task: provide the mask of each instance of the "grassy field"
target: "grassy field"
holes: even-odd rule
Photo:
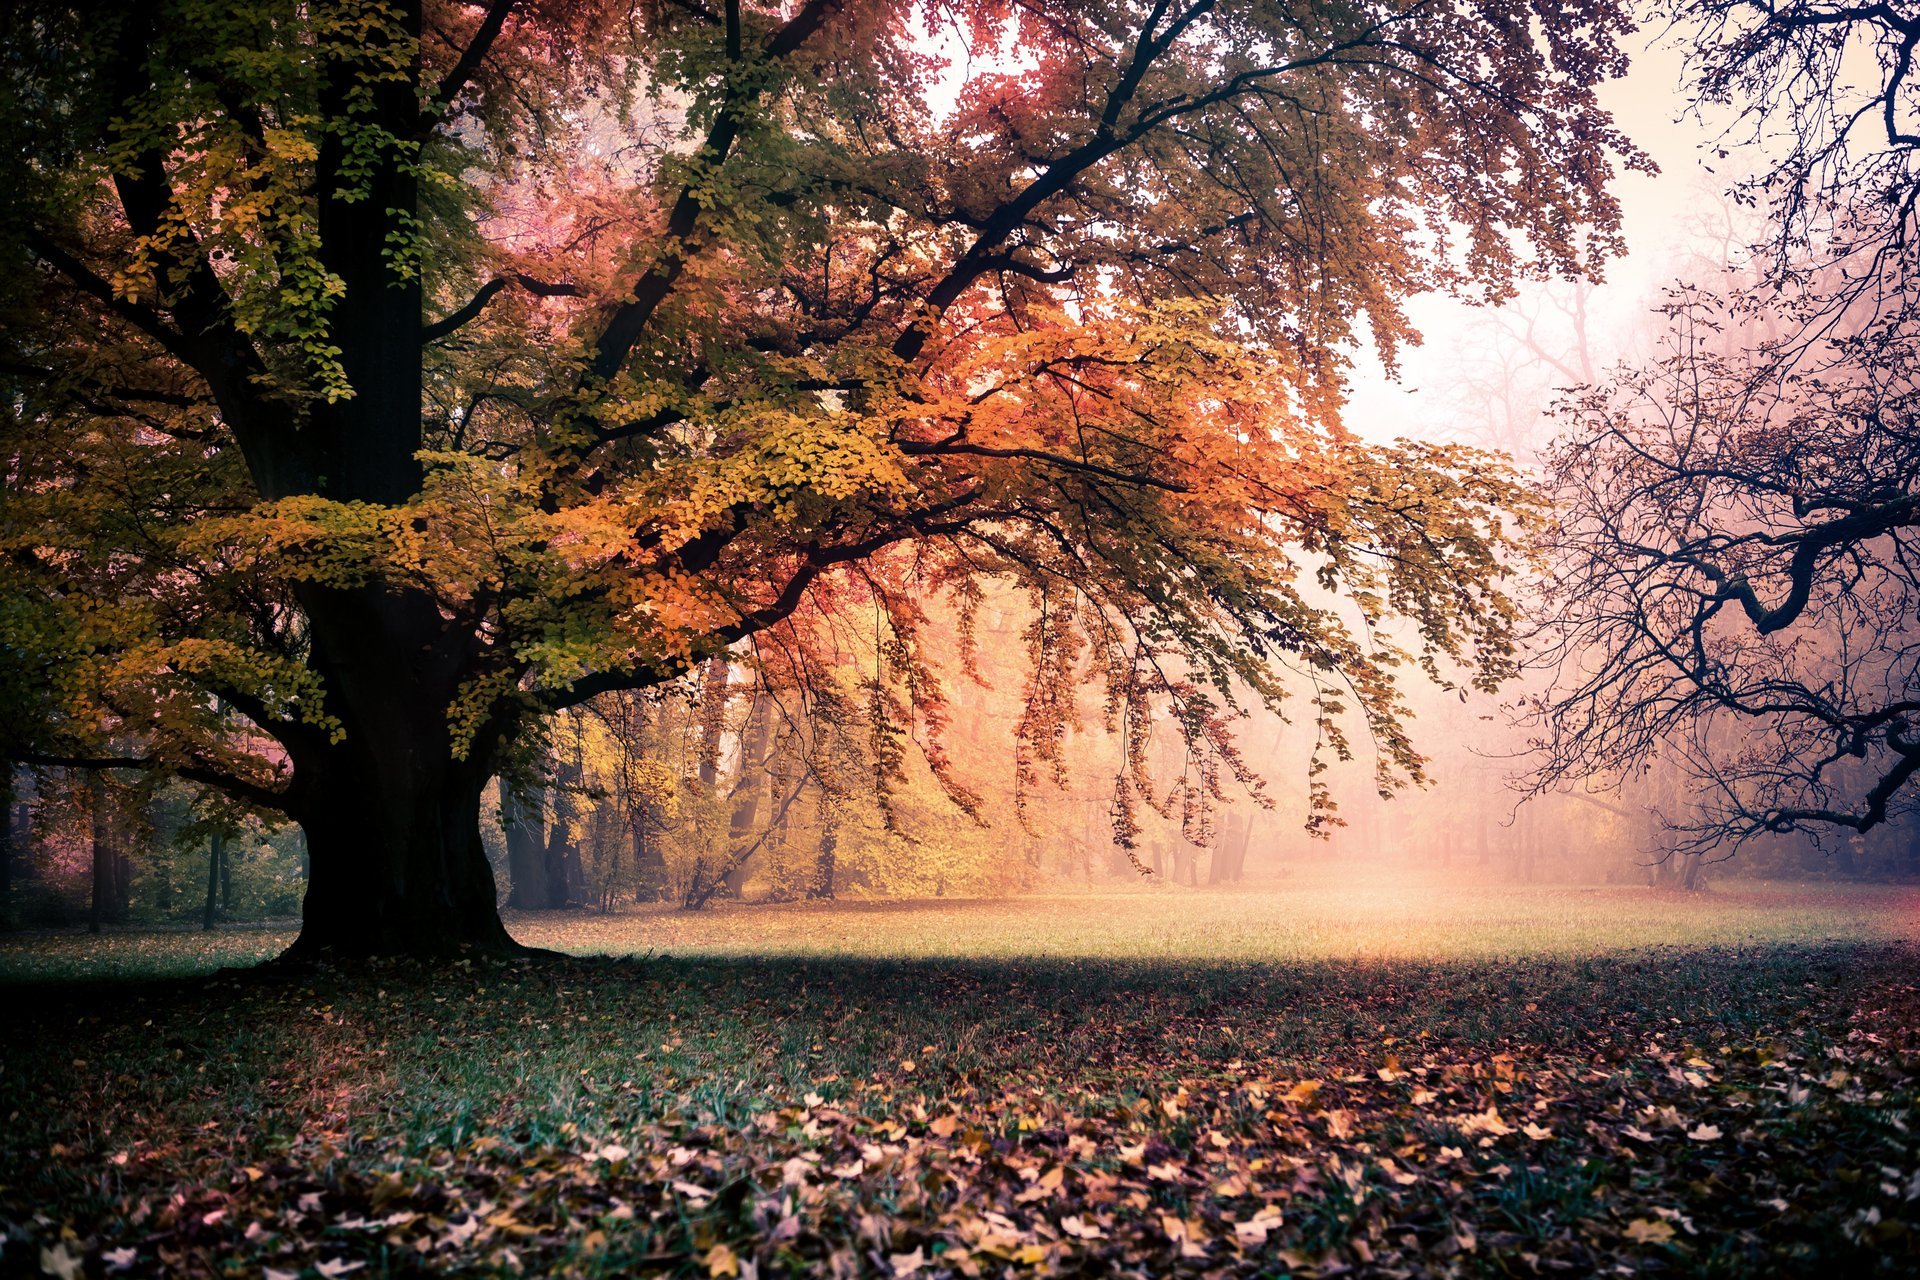
[[[727,906],[690,914],[667,907],[509,915],[510,929],[522,942],[583,956],[797,956],[926,959],[1056,958],[1275,964],[1322,960],[1485,959],[1594,955],[1636,948],[1912,940],[1920,937],[1920,887],[1728,881],[1699,896],[1636,887],[1480,886],[1433,873],[1371,869],[1354,876],[1319,867],[1251,892],[1171,889],[1093,892],[994,900]],[[0,980],[178,977],[259,963],[279,953],[295,936],[291,926],[110,932],[0,935]]]
[[[1898,889],[1721,886],[1698,898],[1633,889],[1467,888],[1436,880],[1303,878],[1256,894],[1149,891],[992,902],[761,908],[517,919],[523,940],[627,960],[211,974],[273,953],[286,935],[267,930],[0,940],[7,1031],[0,1041],[0,1272],[365,1277],[455,1270],[502,1275],[1142,1275],[1913,1274],[1919,1266],[1920,1144],[1914,1134],[1919,893]]]

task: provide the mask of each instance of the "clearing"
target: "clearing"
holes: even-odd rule
[[[1473,887],[1411,873],[1356,879],[1323,871],[1243,892],[1141,891],[976,902],[733,908],[515,920],[525,941],[634,959],[207,975],[272,953],[287,937],[276,930],[15,937],[0,942],[9,1023],[0,1059],[0,1271],[184,1275],[631,1274],[719,1275],[1362,1274],[1911,1274],[1919,1263],[1920,1143],[1913,1135],[1920,891],[1725,882],[1694,898],[1633,888]]]

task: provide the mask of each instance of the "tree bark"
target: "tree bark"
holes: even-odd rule
[[[554,907],[576,907],[586,903],[585,875],[578,843],[574,840],[572,829],[576,806],[570,788],[577,787],[583,771],[578,760],[561,759],[556,768],[557,785],[552,797],[553,816],[548,828],[545,855],[551,895]]]
[[[493,770],[484,762],[453,760],[441,729],[412,738],[396,734],[353,733],[323,754],[297,762],[301,821],[308,840],[312,874],[303,906],[303,929],[288,954],[292,958],[350,958],[393,955],[444,957],[475,954],[520,954],[524,950],[510,938],[498,916],[495,881],[479,832],[480,799]]]
[[[826,808],[823,816],[813,880],[808,890],[808,897],[814,899],[831,900],[835,899],[837,864],[836,856],[838,817],[830,808]]]
[[[635,902],[652,902],[660,900],[668,887],[669,875],[664,853],[655,839],[647,804],[636,802],[630,807],[629,822],[636,868]]]

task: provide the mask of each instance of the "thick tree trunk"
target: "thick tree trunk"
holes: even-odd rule
[[[395,735],[355,734],[318,759],[301,761],[301,818],[309,846],[311,877],[304,903],[302,931],[288,955],[295,958],[349,958],[390,955],[443,956],[522,953],[498,918],[495,881],[479,832],[480,801],[491,770],[481,764],[453,760],[440,733],[407,742]]]

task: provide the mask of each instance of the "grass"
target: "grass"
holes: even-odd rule
[[[1740,887],[1692,898],[1625,889],[1476,889],[1435,881],[1305,878],[1259,894],[1136,892],[970,903],[773,908],[519,920],[515,933],[541,945],[647,957],[548,964],[203,976],[271,951],[284,935],[263,931],[10,939],[0,957],[12,1010],[0,1060],[0,1271],[124,1264],[123,1273],[216,1274],[893,1274],[1590,1274],[1616,1267],[1661,1274],[1912,1274],[1920,1150],[1912,1136],[1917,895],[1905,889]]]
[[[1019,899],[729,906],[691,913],[664,907],[629,908],[607,915],[583,911],[509,915],[509,927],[522,942],[583,956],[798,956],[921,959],[1061,958],[1280,964],[1335,959],[1505,958],[1590,955],[1640,948],[1902,940],[1920,936],[1920,887],[1731,881],[1698,896],[1637,887],[1483,886],[1433,873],[1380,871],[1347,874],[1320,868],[1250,892],[1169,889],[1050,894]],[[268,960],[292,942],[296,926],[284,923],[221,928],[0,935],[0,983],[52,979],[185,977]]]

